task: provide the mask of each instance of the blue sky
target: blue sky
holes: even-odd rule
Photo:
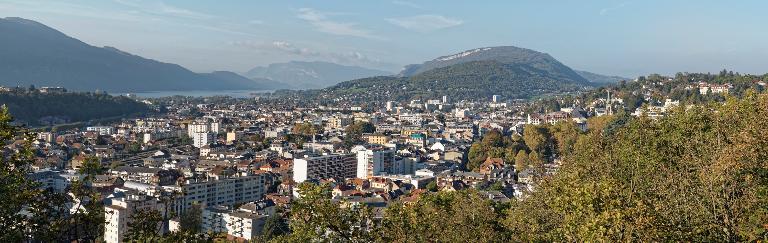
[[[418,63],[440,56],[478,47],[512,45],[548,53],[572,68],[600,73],[632,77],[650,73],[672,74],[679,71],[716,72],[724,68],[747,73],[768,73],[768,1],[656,1],[652,0],[616,1],[605,0],[585,1],[449,1],[417,1],[395,0],[338,1],[158,0],[0,0],[0,16],[15,16],[36,20],[93,45],[115,47],[141,56],[179,64],[195,71],[227,70],[241,72],[256,66],[293,60],[319,60],[396,71],[405,64]]]

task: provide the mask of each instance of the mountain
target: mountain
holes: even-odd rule
[[[587,82],[584,79],[572,70],[547,54],[528,49],[511,46],[499,46],[497,47],[488,47],[473,49],[450,55],[439,57],[421,64],[414,64],[406,66],[400,73],[399,76],[408,77],[431,70],[458,64],[476,61],[496,61],[501,63],[517,65],[524,65],[544,71],[559,77],[579,82]]]
[[[268,79],[262,78],[247,78],[236,73],[228,71],[214,71],[216,72],[202,74],[212,79],[223,80],[238,83],[248,83],[254,85],[260,89],[258,90],[269,90],[286,89],[290,89],[294,87],[283,83]]]
[[[605,84],[618,83],[619,81],[626,80],[631,80],[631,79],[623,77],[617,76],[611,76],[593,73],[592,72],[584,71],[574,70],[575,72],[589,81],[589,82],[599,84]]]
[[[250,70],[243,75],[249,78],[259,78],[275,80],[294,87],[296,89],[312,89],[323,88],[334,85],[340,82],[355,79],[377,76],[391,75],[393,74],[385,71],[364,68],[362,67],[341,65],[333,63],[316,61],[312,62],[292,61],[285,63],[277,63],[271,64],[265,67],[256,67]]]
[[[92,91],[98,89],[106,91],[126,92],[172,90],[215,90],[262,89],[258,82],[237,78],[222,78],[215,74],[198,74],[175,64],[165,63],[130,54],[112,47],[95,47],[68,36],[52,28],[31,20],[10,17],[0,19],[0,86],[62,86],[71,90]]]
[[[505,46],[480,48],[452,55],[440,57],[422,64],[407,66],[397,77],[374,77],[348,81],[316,92],[310,91],[303,93],[309,97],[315,96],[317,101],[344,100],[367,102],[384,102],[389,100],[404,101],[415,99],[433,99],[446,95],[455,100],[465,99],[470,100],[486,99],[495,94],[508,99],[521,98],[529,98],[541,95],[578,91],[589,88],[592,84],[572,70],[547,54],[516,47]]]

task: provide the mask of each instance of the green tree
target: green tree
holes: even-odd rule
[[[357,206],[342,202],[343,206],[335,202],[331,201],[330,187],[327,185],[316,185],[309,183],[302,183],[297,186],[301,197],[291,203],[291,219],[289,225],[292,233],[277,238],[276,241],[303,242],[319,241],[344,242],[367,242],[371,240],[370,227],[373,227],[372,214],[369,208],[362,206]]]
[[[130,216],[130,220],[128,224],[127,223],[128,229],[124,236],[124,240],[130,242],[154,242],[159,241],[163,238],[160,231],[162,226],[163,217],[159,211],[152,209],[141,209],[136,211]]]

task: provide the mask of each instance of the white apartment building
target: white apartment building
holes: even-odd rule
[[[211,132],[211,130],[209,124],[205,123],[194,122],[194,123],[189,124],[187,128],[188,135],[189,137],[193,137],[195,133],[206,133]]]
[[[205,208],[202,213],[203,231],[206,232],[225,233],[230,236],[243,240],[251,240],[256,236],[260,235],[267,218],[270,215],[262,213],[248,210],[239,209],[235,210],[230,210],[226,207],[220,206]]]
[[[115,131],[114,127],[108,126],[92,126],[90,127],[86,127],[86,131],[97,132],[100,134],[98,135],[110,135],[114,134]]]
[[[212,144],[215,140],[215,134],[210,132],[198,132],[200,133],[195,133],[191,136],[193,140],[193,146],[200,148],[206,145]]]
[[[205,206],[217,206],[221,205],[228,206],[256,201],[262,198],[267,189],[265,175],[261,174],[252,174],[243,172],[229,177],[210,176],[206,179],[194,180],[187,180],[181,188],[185,193],[184,198],[184,210],[188,209],[194,204]]]
[[[107,199],[108,204],[105,207],[105,219],[106,221],[104,235],[104,241],[108,243],[116,243],[123,242],[123,237],[129,229],[128,224],[130,222],[132,214],[140,210],[157,210],[162,213],[164,209],[163,205],[159,203],[156,198],[143,195],[128,194],[123,197]]]
[[[37,139],[42,140],[46,142],[54,142],[56,137],[54,133],[50,132],[41,132],[37,134]]]
[[[352,154],[346,154],[338,155],[327,155],[311,157],[298,158],[294,159],[293,178],[295,182],[299,183],[309,179],[313,179],[336,178],[340,179],[353,178],[356,176],[356,168],[357,162],[356,157]]]
[[[361,145],[352,148],[352,152],[356,154],[357,161],[356,172],[357,178],[366,179],[383,174],[392,174],[401,172],[401,166],[397,166],[395,158],[396,151],[395,149],[381,146],[370,146],[368,147]]]

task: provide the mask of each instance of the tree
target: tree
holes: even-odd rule
[[[0,241],[5,242],[21,242],[25,237],[26,231],[31,229],[28,216],[21,213],[28,204],[41,196],[42,191],[38,189],[38,184],[27,177],[29,172],[33,154],[31,143],[33,140],[32,134],[21,128],[10,124],[13,119],[4,105],[0,110],[0,139],[3,146],[7,146],[18,136],[22,136],[26,139],[20,150],[7,156],[0,156],[0,198],[2,198],[2,206],[0,206]]]
[[[338,203],[331,201],[330,187],[327,185],[316,185],[309,183],[302,183],[297,186],[301,197],[291,203],[291,219],[289,225],[291,230],[290,234],[278,237],[278,241],[302,242],[319,241],[369,242],[371,238],[369,229],[373,226],[372,212],[366,206],[354,206],[342,202],[343,208]]]
[[[466,190],[453,192],[440,192],[423,195],[411,205],[395,202],[386,208],[383,219],[374,232],[377,242],[505,242],[506,237],[496,219],[500,218],[502,211],[496,211],[495,205],[485,197],[473,190]]]
[[[515,161],[515,167],[518,171],[522,171],[526,169],[528,167],[529,163],[529,159],[527,154],[526,151],[522,150],[520,150],[517,154],[514,161]]]
[[[546,128],[542,126],[530,125],[525,125],[523,133],[523,138],[526,144],[531,151],[535,151],[542,152],[546,145],[548,138],[548,132]]]
[[[130,220],[127,225],[129,229],[124,236],[124,239],[129,242],[152,242],[159,241],[162,237],[160,233],[163,217],[159,211],[152,209],[139,209],[130,216]]]
[[[432,192],[436,192],[438,189],[436,181],[432,180],[434,181],[429,181],[431,182],[427,184],[425,188],[426,190]]]
[[[181,231],[187,232],[193,234],[199,233],[201,229],[202,223],[202,210],[200,205],[196,204],[193,205],[182,213],[179,218],[180,227]]]
[[[267,241],[282,235],[287,234],[290,230],[286,221],[278,212],[269,216],[264,224],[261,234],[262,240]]]

